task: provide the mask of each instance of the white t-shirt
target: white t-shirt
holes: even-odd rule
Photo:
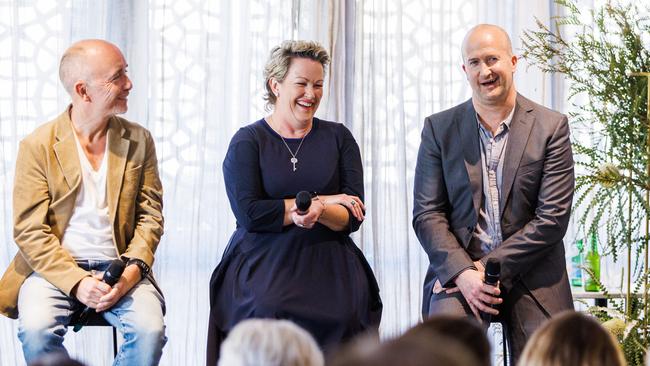
[[[84,152],[75,133],[73,132],[80,161],[82,182],[76,199],[73,213],[61,240],[63,248],[67,250],[75,260],[110,260],[118,258],[118,253],[113,241],[106,191],[107,181],[108,141],[99,170],[95,171]]]

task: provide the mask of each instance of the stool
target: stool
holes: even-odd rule
[[[108,326],[112,328],[113,350],[113,354],[115,358],[118,352],[117,341],[117,329],[114,327],[103,318],[103,316],[93,311],[88,318],[88,322],[83,327],[92,326]],[[73,322],[73,323],[68,324],[68,327],[73,327],[77,324]]]

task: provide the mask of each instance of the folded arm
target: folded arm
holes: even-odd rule
[[[293,199],[287,202],[282,199],[271,199],[264,196],[258,153],[258,146],[252,137],[247,136],[249,132],[244,129],[240,129],[231,142],[223,164],[223,171],[226,189],[232,210],[239,224],[251,232],[281,232],[283,227],[289,224],[288,208],[294,204]]]

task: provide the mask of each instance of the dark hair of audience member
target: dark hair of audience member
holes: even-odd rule
[[[477,321],[471,318],[448,315],[436,315],[415,326],[406,332],[404,336],[423,337],[429,337],[432,332],[456,340],[472,352],[475,357],[478,361],[477,365],[484,366],[491,366],[491,359],[490,344],[485,333],[485,331]]]
[[[610,333],[594,318],[578,312],[567,311],[551,319],[535,332],[528,342],[518,363],[519,366],[562,366],[566,365],[579,366],[621,366],[626,365],[623,354],[614,336]]]
[[[455,339],[432,332],[425,337],[406,335],[372,348],[360,349],[358,343],[354,346],[345,348],[330,361],[327,366],[437,366],[441,365],[450,366],[465,366],[480,365],[473,353]]]

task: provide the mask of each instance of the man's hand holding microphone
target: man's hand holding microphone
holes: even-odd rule
[[[500,266],[500,262],[494,258],[490,258],[487,262],[485,268],[480,261],[473,262],[478,269],[467,269],[457,276],[455,280],[456,287],[445,289],[446,293],[453,293],[459,291],[462,293],[475,317],[480,321],[490,323],[493,317],[500,313],[495,306],[502,303],[503,299],[499,297],[502,294],[499,288]]]

